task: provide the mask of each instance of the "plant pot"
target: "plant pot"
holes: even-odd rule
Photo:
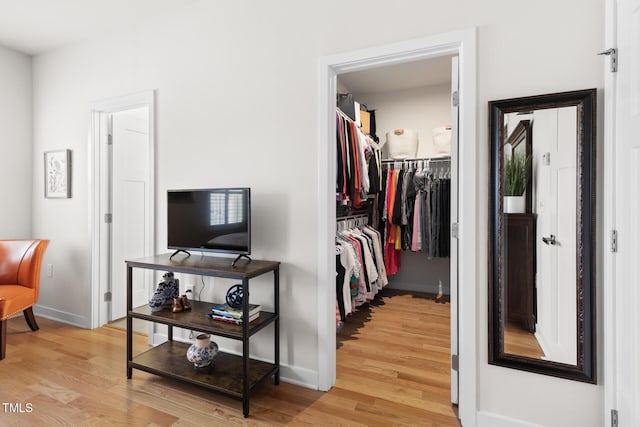
[[[503,196],[503,213],[525,213],[525,196]]]

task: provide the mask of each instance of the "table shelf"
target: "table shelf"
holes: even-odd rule
[[[204,332],[228,338],[239,340],[243,338],[243,326],[212,319],[206,315],[211,314],[211,309],[216,303],[196,301],[190,301],[192,309],[188,311],[173,313],[170,307],[157,312],[152,312],[148,305],[142,306],[134,309],[129,313],[131,317],[135,318],[197,331]],[[259,317],[249,323],[249,336],[253,335],[272,323],[278,318],[275,313],[264,311],[260,311]]]
[[[279,384],[279,262],[254,260],[233,266],[229,258],[215,257],[184,257],[173,260],[167,254],[126,261],[127,269],[127,378],[132,379],[133,368],[226,394],[242,400],[244,417],[248,417],[250,393],[268,378],[273,377],[275,385]],[[244,323],[239,325],[211,319],[208,315],[215,304],[210,302],[191,301],[191,310],[174,313],[169,307],[155,313],[146,305],[133,309],[132,304],[133,268],[237,279],[241,280],[242,292],[247,298],[243,303]],[[241,356],[219,351],[208,368],[196,368],[186,359],[186,352],[190,345],[173,341],[173,326],[242,341]],[[248,323],[249,295],[249,279],[268,273],[273,271],[274,301],[274,312],[261,311],[257,319]],[[134,357],[133,352],[133,318],[168,325],[168,341]],[[250,337],[273,324],[274,338],[274,363],[250,359]]]
[[[202,368],[195,368],[193,364],[187,360],[186,353],[190,344],[173,341],[167,341],[135,357],[131,363],[132,368],[142,370],[157,375],[182,381],[232,396],[238,398],[242,398],[243,392],[242,370],[244,357],[220,351],[213,359],[210,366]],[[253,359],[249,359],[249,389],[253,389],[264,380],[277,372],[278,367],[274,364]]]

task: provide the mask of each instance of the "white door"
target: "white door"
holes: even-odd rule
[[[112,218],[111,247],[111,284],[112,300],[110,321],[126,316],[126,269],[125,260],[144,257],[146,253],[146,232],[149,213],[145,211],[145,202],[149,189],[149,160],[148,107],[116,112],[112,116],[112,159],[111,196]],[[144,270],[134,268],[133,289],[133,308],[148,303],[149,284]]]
[[[457,227],[458,221],[458,135],[458,93],[459,89],[458,68],[458,57],[452,57],[452,101],[452,119],[451,156],[451,223]],[[454,238],[452,233],[450,253],[450,340],[452,360],[458,360],[458,239]],[[458,405],[459,391],[458,366],[453,366],[452,362],[451,377],[451,402]]]
[[[576,317],[577,312],[575,287],[576,281],[576,209],[575,202],[576,198],[577,120],[577,107],[565,107],[534,111],[532,134],[533,142],[533,157],[535,192],[534,211],[537,215],[536,240],[537,264],[537,301],[536,336],[545,354],[544,359],[573,365],[577,363],[577,349],[575,337],[577,328]],[[554,243],[544,243],[543,238],[548,239],[552,236],[556,239]]]
[[[640,124],[640,0],[618,0],[616,17],[618,50],[620,54],[618,64],[618,71],[615,76],[615,94],[613,124],[614,140],[613,185],[610,189],[614,194],[613,228],[617,230],[618,238],[617,251],[612,256],[614,283],[605,283],[605,286],[614,286],[612,312],[614,329],[613,346],[613,390],[612,407],[618,410],[618,425],[624,427],[640,426],[640,245],[640,138],[636,127]]]

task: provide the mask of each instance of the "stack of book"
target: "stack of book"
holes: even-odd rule
[[[225,303],[226,304],[218,304],[213,307],[210,316],[212,319],[240,325],[243,323],[243,312],[242,308],[238,309],[232,307]],[[261,309],[261,305],[249,304],[249,322],[255,320],[259,315]]]

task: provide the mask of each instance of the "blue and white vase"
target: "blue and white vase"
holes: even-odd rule
[[[210,335],[206,334],[201,334],[196,337],[196,343],[190,346],[187,351],[187,359],[194,364],[195,368],[200,368],[209,366],[213,358],[218,353],[218,345],[210,340]]]
[[[152,312],[160,311],[165,307],[172,307],[173,298],[179,297],[179,279],[175,278],[173,272],[168,272],[163,275],[163,281],[158,284],[157,287],[149,301],[149,306]]]
[[[164,295],[158,292],[154,292],[152,296],[149,301],[149,306],[151,310],[151,312],[157,312],[162,310],[164,305],[165,300]]]
[[[171,306],[174,298],[179,297],[179,279],[174,278],[174,274],[172,272],[168,272],[163,275],[164,281],[158,285],[158,290],[163,294],[165,299],[163,304],[166,306]]]

